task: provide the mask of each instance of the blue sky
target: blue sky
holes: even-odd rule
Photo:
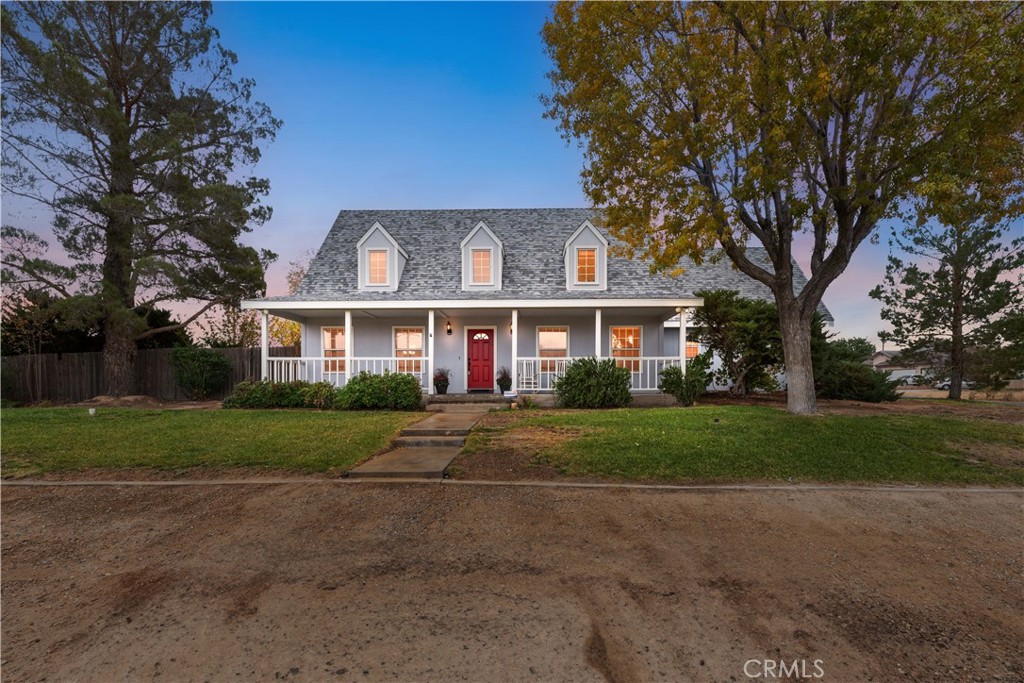
[[[284,123],[275,142],[266,146],[256,174],[270,179],[273,219],[246,237],[248,242],[280,254],[268,274],[268,294],[282,294],[288,262],[319,246],[340,208],[482,208],[587,206],[579,181],[583,153],[560,138],[554,122],[543,118],[539,96],[549,88],[545,75],[550,68],[539,34],[549,10],[548,3],[433,3],[215,2],[212,22],[220,31],[222,44],[239,55],[235,74],[256,79],[256,94]],[[825,300],[836,318],[836,331],[842,335],[874,337],[881,324],[877,305],[866,293],[884,275],[885,238],[879,246],[863,245],[846,272],[826,293]],[[37,212],[5,196],[4,221],[45,231],[47,220]],[[805,249],[796,258],[806,270],[809,258]]]

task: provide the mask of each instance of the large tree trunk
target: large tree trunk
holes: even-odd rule
[[[135,339],[136,327],[133,321],[127,318],[127,315],[135,315],[130,311],[107,316],[104,323],[105,341],[103,350],[104,372],[106,384],[106,394],[114,396],[135,395],[136,391],[136,363],[137,351]]]
[[[952,271],[952,293],[953,297],[951,321],[951,350],[950,359],[951,371],[948,398],[954,400],[961,400],[963,378],[965,362],[964,353],[963,324],[963,276],[960,261],[960,240],[958,234],[956,258]]]
[[[779,311],[787,384],[787,412],[798,414],[816,414],[817,410],[811,349],[811,326],[812,318],[801,315],[799,308],[794,302],[787,305],[779,303]]]

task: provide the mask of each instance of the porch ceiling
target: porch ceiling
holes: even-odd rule
[[[564,319],[572,317],[593,317],[596,306],[541,308],[519,308],[520,318]],[[511,318],[511,307],[480,308],[434,309],[436,318]],[[676,305],[648,306],[624,308],[602,308],[602,315],[620,317],[624,315],[647,318],[657,317],[666,320],[677,314]],[[304,308],[299,310],[280,308],[271,309],[270,313],[276,316],[300,322],[304,319],[318,319],[343,317],[346,308]],[[402,309],[390,309],[352,310],[353,319],[404,319],[420,317],[426,317],[428,308],[404,308]]]

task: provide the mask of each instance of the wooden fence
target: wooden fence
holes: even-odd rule
[[[73,403],[86,400],[105,393],[102,353],[69,353],[10,356],[2,358],[3,398],[22,403],[35,403],[41,401],[56,403]],[[171,358],[172,349],[152,349],[138,351],[136,367],[137,393],[163,400],[183,400],[187,398],[175,382]],[[228,390],[240,381],[260,378],[260,348],[230,348],[215,350],[231,360],[232,374]],[[298,356],[298,349],[289,347],[271,348],[271,356]]]

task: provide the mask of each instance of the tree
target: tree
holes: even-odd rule
[[[865,338],[857,337],[851,338],[837,338],[828,340],[833,355],[840,360],[859,363],[866,361],[872,357],[876,351],[875,346]]]
[[[217,43],[218,33],[209,23],[212,4],[188,2],[4,3],[2,20],[3,190],[39,201],[54,213],[53,232],[72,264],[64,266],[42,257],[48,245],[36,235],[12,226],[4,227],[4,241],[21,245],[3,256],[6,283],[46,287],[62,297],[78,295],[96,311],[105,332],[104,361],[108,394],[134,393],[136,341],[168,330],[143,328],[133,309],[174,301],[200,301],[196,315],[168,327],[182,328],[219,303],[264,292],[264,269],[274,255],[242,245],[239,236],[270,217],[270,209],[259,202],[269,189],[268,181],[243,174],[260,156],[259,143],[273,139],[280,124],[265,105],[252,100],[253,80],[232,76],[237,57]]]
[[[558,3],[542,32],[553,64],[546,115],[556,120],[567,139],[578,139],[585,147],[584,189],[595,205],[605,207],[605,223],[630,254],[647,256],[657,269],[673,272],[719,248],[736,268],[771,289],[778,307],[789,386],[788,409],[799,414],[816,411],[810,343],[813,314],[830,284],[844,271],[857,247],[872,236],[879,221],[896,215],[937,168],[990,169],[974,178],[994,197],[1005,198],[1021,188],[1020,137],[1024,123],[1024,26],[1020,4],[838,3],[576,3]],[[810,278],[800,291],[794,291],[794,237],[810,233]],[[771,266],[762,266],[747,254],[748,243],[764,246]]]
[[[943,367],[950,375],[949,399],[959,399],[970,354],[988,358],[989,367],[1001,365],[1019,341],[1011,335],[1024,309],[1022,290],[1024,283],[1024,237],[1008,240],[1009,225],[993,226],[984,224],[941,226],[927,223],[907,226],[894,236],[884,282],[869,293],[884,305],[880,316],[892,325],[892,339],[905,347],[903,354],[910,358],[925,356],[943,358]],[[1001,372],[986,369],[987,380],[999,382]],[[1013,373],[1012,360],[1002,372]]]
[[[92,308],[80,305],[80,298],[60,299],[43,289],[31,289],[4,298],[0,328],[3,355],[55,353],[86,353],[102,351],[105,341],[101,320],[87,315]],[[148,330],[164,330],[137,340],[136,349],[167,348],[192,344],[187,332],[177,324],[169,310],[138,308],[133,311],[139,319],[139,327]]]
[[[284,347],[296,347],[301,345],[301,328],[300,323],[283,318],[272,316],[269,322],[269,335],[273,344]],[[306,250],[297,260],[289,262],[289,269],[286,275],[286,279],[289,294],[295,294],[309,268],[314,252]]]
[[[771,390],[777,388],[775,377],[783,368],[782,340],[776,307],[770,302],[740,296],[738,292],[727,290],[701,290],[695,295],[704,299],[704,306],[694,309],[693,321],[697,338],[711,349],[721,362],[721,368],[713,374],[717,383],[731,383],[730,393],[744,397],[753,389]]]
[[[236,305],[224,305],[215,310],[213,315],[209,316],[205,324],[199,323],[200,342],[212,348],[254,348],[260,346],[261,336],[259,314],[253,310],[242,310]]]

